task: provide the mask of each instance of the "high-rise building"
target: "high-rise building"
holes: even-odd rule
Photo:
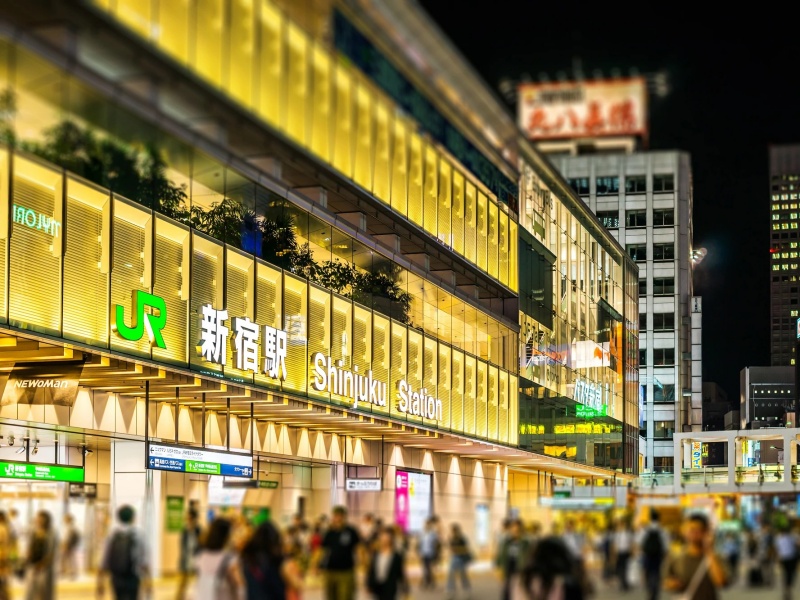
[[[791,416],[796,414],[795,405],[795,370],[789,366],[772,366],[768,367],[746,367],[740,371],[740,409],[741,429],[756,429],[770,427],[779,427],[796,426],[786,421],[791,421]]]
[[[770,304],[771,366],[790,366],[796,363],[796,345],[798,341],[796,326],[800,308],[799,255],[800,231],[798,227],[800,211],[800,145],[776,145],[770,147],[769,155],[770,165],[770,210],[771,299]]]
[[[690,158],[685,152],[640,151],[624,154],[550,155],[551,161],[639,266],[641,437],[645,439],[647,468],[662,472],[671,471],[674,458],[672,436],[675,431],[702,430],[701,330],[702,308],[701,298],[693,296],[692,273],[692,180]]]
[[[411,0],[303,2],[287,0],[85,0],[5,2],[0,12],[0,362],[3,493],[14,496],[6,477],[21,479],[19,498],[31,498],[30,480],[58,481],[58,493],[37,494],[37,505],[61,519],[70,483],[91,485],[104,508],[128,503],[140,508],[156,566],[174,565],[175,537],[161,530],[194,503],[198,509],[237,505],[254,519],[323,514],[339,503],[416,533],[432,510],[476,533],[476,546],[488,550],[499,521],[514,510],[525,516],[537,511],[553,477],[572,477],[590,490],[631,481],[638,470],[638,266],[546,160],[520,135],[517,125],[467,63]],[[223,476],[250,479],[244,486],[231,486]]]

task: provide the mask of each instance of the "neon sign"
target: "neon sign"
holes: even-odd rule
[[[573,399],[577,402],[595,411],[598,415],[602,414],[605,415],[607,411],[607,406],[603,401],[603,389],[600,384],[596,384],[582,378],[578,378],[575,384],[574,394]]]
[[[120,305],[114,305],[112,330],[123,339],[134,342],[141,340],[146,330],[151,345],[166,350],[166,345],[161,332],[166,325],[167,315],[165,300],[161,297],[150,294],[141,290],[134,290],[132,294],[132,308],[133,318],[130,326],[125,325],[124,314],[124,307]],[[148,307],[155,311],[150,313],[144,312]]]
[[[25,207],[15,204],[13,207],[13,223],[23,225],[31,229],[42,231],[55,237],[59,235],[59,231],[61,227],[61,223],[54,218]]]

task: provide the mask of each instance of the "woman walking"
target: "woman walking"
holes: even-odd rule
[[[257,528],[242,550],[242,568],[246,585],[246,596],[247,600],[283,599],[287,597],[285,581],[283,571],[283,551],[280,533],[270,521],[266,521]]]
[[[456,577],[460,578],[462,589],[465,593],[466,597],[469,598],[471,587],[467,572],[467,568],[472,559],[472,555],[468,545],[468,542],[458,523],[454,523],[451,528],[451,533],[449,544],[451,557],[447,585],[448,598],[454,598],[456,593]]]
[[[54,600],[54,580],[56,541],[52,528],[52,517],[48,512],[40,511],[35,518],[34,528],[31,534],[26,564],[28,571],[28,583],[26,600]]]
[[[217,518],[212,523],[196,557],[195,564],[197,575],[196,587],[194,596],[194,600],[238,600],[243,584],[236,555],[230,548],[230,540],[232,527],[231,522],[226,519]]]
[[[379,533],[377,538],[376,547],[371,559],[367,576],[367,587],[371,597],[377,600],[396,600],[405,588],[405,579],[403,563],[403,556],[396,546],[395,533],[392,528],[384,528]]]

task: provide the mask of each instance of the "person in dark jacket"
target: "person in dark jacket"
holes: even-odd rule
[[[176,600],[184,600],[190,579],[196,574],[195,558],[199,551],[200,545],[201,529],[199,523],[199,516],[196,510],[192,508],[187,513],[186,518],[186,522],[181,532],[180,541],[179,566],[180,577]]]
[[[258,526],[250,539],[245,545],[241,553],[241,562],[246,588],[246,600],[286,600],[286,587],[283,572],[283,556],[282,539],[280,533],[269,520]]]
[[[505,535],[499,547],[494,566],[500,570],[504,583],[502,600],[509,600],[511,596],[511,591],[516,577],[522,572],[524,561],[528,555],[529,545],[529,540],[523,536],[523,526],[519,518],[509,521]]]
[[[384,528],[378,535],[377,545],[371,559],[367,576],[367,587],[371,597],[377,600],[396,600],[406,587],[403,556],[397,549],[395,543],[395,535],[392,528]]]
[[[552,536],[544,538],[529,550],[525,566],[511,593],[512,600],[548,600],[552,598],[559,598],[563,600],[584,600],[586,596],[584,592],[585,586],[580,563],[561,539]]]

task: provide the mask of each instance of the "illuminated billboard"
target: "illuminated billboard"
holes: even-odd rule
[[[646,82],[642,77],[617,80],[539,83],[525,83],[518,87],[518,111],[519,125],[531,140],[548,140],[608,136],[647,136]]]

